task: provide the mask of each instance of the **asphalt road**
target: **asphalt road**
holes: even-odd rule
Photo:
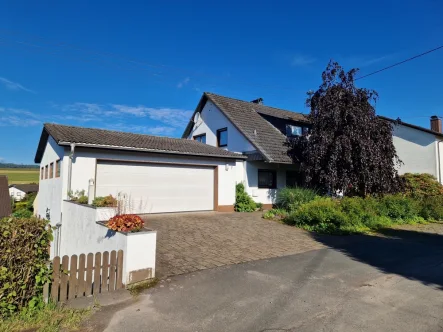
[[[318,250],[295,255],[224,267],[175,277],[161,282],[154,288],[139,296],[137,300],[121,308],[115,309],[106,314],[106,307],[101,314],[101,324],[105,331],[289,331],[443,331],[443,236],[437,235],[416,238],[414,232],[400,231],[387,239],[372,237],[318,238],[331,248]]]

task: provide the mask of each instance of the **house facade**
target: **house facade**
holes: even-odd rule
[[[293,186],[299,184],[301,179],[299,171],[299,166],[294,164],[287,154],[286,142],[288,137],[306,134],[309,130],[310,125],[308,120],[304,114],[292,112],[263,105],[263,101],[259,99],[249,102],[209,93],[204,93],[194,113],[181,138],[193,140],[198,140],[207,144],[245,155],[248,159],[236,162],[236,182],[244,182],[246,191],[252,196],[255,201],[263,203],[266,208],[271,207],[275,202],[277,190],[286,186]],[[399,173],[428,173],[433,175],[443,184],[442,172],[443,152],[441,145],[443,138],[441,120],[434,116],[431,120],[431,130],[421,127],[387,118],[380,117],[394,123],[393,142],[399,157],[403,163],[399,169]]]
[[[38,188],[39,188],[38,184],[14,184],[9,186],[9,193],[10,197],[14,199],[15,201],[19,201],[23,199],[27,194],[36,193],[38,192]]]

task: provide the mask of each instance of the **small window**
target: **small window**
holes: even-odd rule
[[[261,188],[274,189],[277,187],[276,178],[276,170],[269,170],[259,169],[258,172],[258,188]]]
[[[17,197],[21,197],[21,193],[19,192],[17,192],[16,195]]]
[[[301,186],[302,184],[302,180],[301,173],[298,171],[286,171],[286,186],[289,187],[294,187]]]
[[[200,134],[202,135],[197,135],[193,137],[194,139],[195,140],[202,143],[206,144],[206,134]]]
[[[218,147],[224,147],[228,145],[228,135],[227,128],[224,128],[217,130],[217,139]]]
[[[287,137],[291,137],[302,136],[303,132],[303,128],[301,126],[287,125],[286,126],[286,135]]]
[[[50,163],[49,172],[49,178],[53,178],[54,174],[54,163]]]
[[[61,160],[57,160],[56,165],[55,176],[56,178],[60,177],[61,173]]]
[[[44,167],[41,167],[41,177],[40,177],[42,181],[44,178]]]
[[[48,179],[48,165],[46,165],[45,168],[45,175],[44,179]]]

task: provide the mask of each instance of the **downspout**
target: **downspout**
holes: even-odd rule
[[[76,147],[75,143],[70,143],[71,151],[69,155],[68,164],[68,176],[67,193],[67,197],[69,198],[71,191],[72,170],[72,160],[74,159],[75,145]]]

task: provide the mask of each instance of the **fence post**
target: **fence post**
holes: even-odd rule
[[[123,251],[121,250],[118,251],[117,264],[117,282],[116,289],[121,289],[123,286],[123,272]]]

